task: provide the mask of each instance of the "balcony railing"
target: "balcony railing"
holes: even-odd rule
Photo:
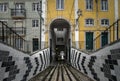
[[[13,30],[18,34],[23,36],[26,35],[26,28],[24,27],[12,27],[12,31]]]
[[[19,18],[24,19],[26,16],[26,10],[24,9],[11,9],[11,14],[12,18],[18,19]]]

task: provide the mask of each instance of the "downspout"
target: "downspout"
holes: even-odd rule
[[[78,50],[79,48],[79,21],[77,21],[78,15],[77,16],[78,6],[78,0],[75,0],[75,5],[74,3],[75,11],[75,27],[76,25],[75,30],[75,44],[77,45],[75,45]]]

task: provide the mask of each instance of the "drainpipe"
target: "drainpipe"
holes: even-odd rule
[[[42,0],[40,0],[40,5],[39,3],[40,7],[39,5],[40,8],[38,9],[38,13],[40,17],[40,42],[39,47],[40,45],[39,49],[41,49],[41,35],[42,31],[41,33],[42,25],[42,19],[41,21],[42,17]]]
[[[76,24],[75,31],[75,45],[78,50],[79,48],[79,30],[78,23],[80,22],[77,21],[78,17],[77,13],[78,9],[78,0],[75,0],[75,5],[74,3],[75,9],[75,21],[76,19],[75,24]]]

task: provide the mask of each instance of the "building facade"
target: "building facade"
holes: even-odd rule
[[[72,46],[85,50],[93,50],[102,47],[110,42],[112,39],[109,38],[110,32],[104,32],[107,28],[120,18],[120,5],[118,5],[120,2],[119,0],[47,0],[47,12],[46,23],[46,27],[49,31],[50,27],[50,24],[56,20],[59,19],[63,19],[67,21],[70,25],[70,33],[72,44]],[[100,34],[104,35],[98,39],[97,40],[99,43],[96,42],[96,46],[94,42],[93,42],[96,37],[100,35]],[[46,40],[50,39],[49,38],[49,32],[48,35],[46,33]],[[105,40],[107,41],[104,41]]]
[[[27,39],[26,48],[29,52],[31,52],[35,51],[39,49],[43,49],[44,47],[45,39],[44,32],[45,28],[44,30],[45,26],[44,23],[45,13],[46,1],[44,0],[0,0],[0,21],[3,21],[8,23],[6,24],[18,33],[16,34],[18,34],[24,38],[26,41]],[[42,16],[41,14],[42,12]]]
[[[26,40],[27,40],[26,49],[31,52],[35,51],[39,49],[42,49],[49,46],[53,47],[54,48],[50,49],[55,51],[55,49],[60,47],[59,46],[64,44],[65,45],[63,49],[67,49],[71,46],[85,50],[93,50],[103,46],[110,42],[111,39],[109,38],[110,32],[104,32],[108,27],[120,18],[120,4],[119,6],[120,1],[118,0],[20,0],[10,0],[8,1],[4,0],[0,0],[0,21],[8,22],[7,23],[8,26],[13,28],[13,30],[17,31],[17,33],[21,36]],[[93,42],[96,37],[100,35],[100,34],[104,35],[98,39],[99,43],[95,42]]]

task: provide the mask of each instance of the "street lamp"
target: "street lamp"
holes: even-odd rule
[[[78,17],[76,20],[76,30],[78,30],[79,20],[80,16],[82,16],[82,10],[78,9],[77,13]]]
[[[79,49],[79,19],[82,14],[82,10],[78,9],[77,13],[76,11],[78,18],[77,16],[76,23],[75,34],[76,38],[75,36],[76,45],[76,48]]]
[[[40,44],[39,45],[41,50],[41,33],[42,27],[41,29],[42,25],[42,20],[41,22],[42,16],[42,0],[40,0],[40,2],[38,10],[37,10],[40,17]]]
[[[78,17],[78,20],[81,15],[82,17],[82,10],[78,9],[77,13]]]

